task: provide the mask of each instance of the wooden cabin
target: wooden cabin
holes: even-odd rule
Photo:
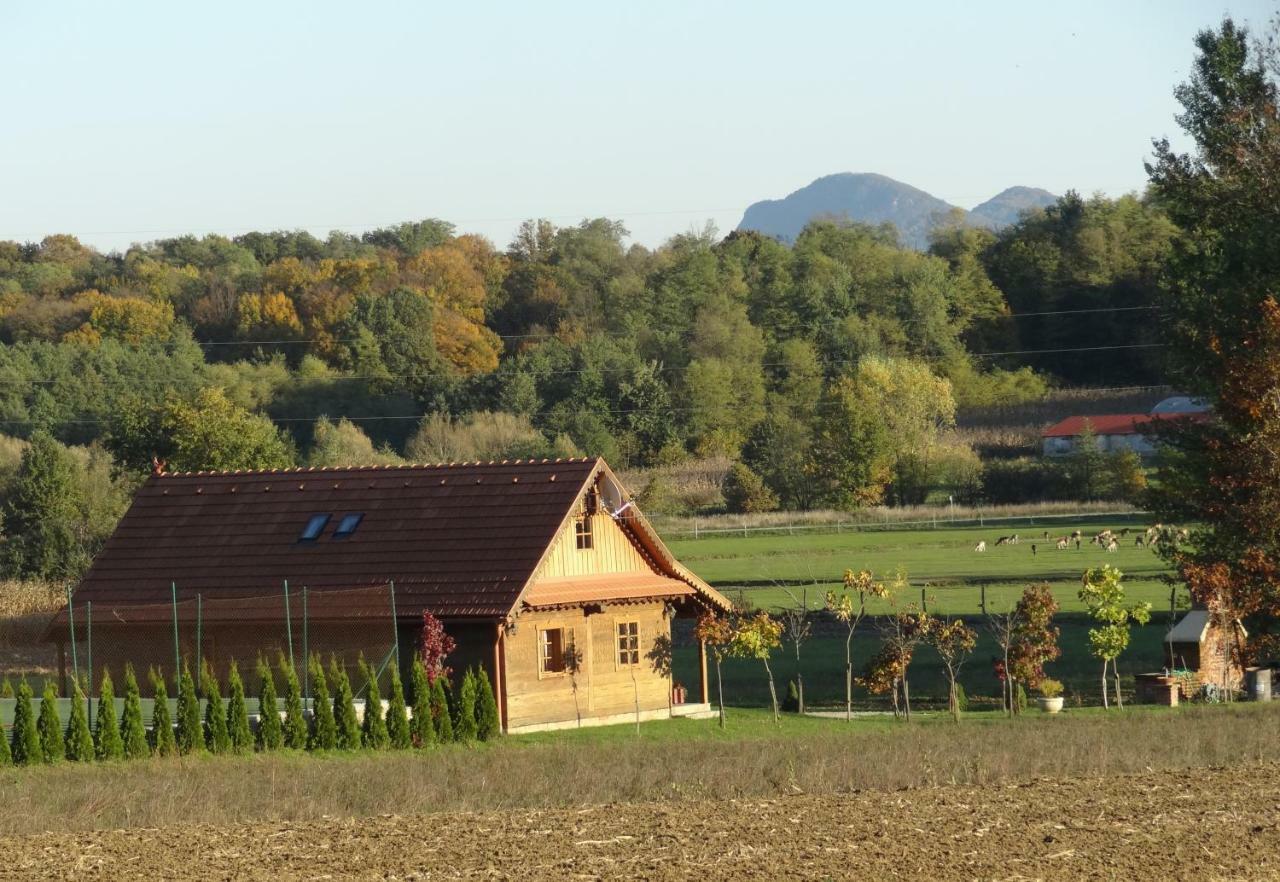
[[[701,674],[689,706],[673,708],[671,679],[658,660],[670,646],[673,618],[730,609],[730,602],[675,560],[603,459],[577,459],[375,467],[155,474],[143,485],[116,530],[45,636],[58,644],[65,672],[69,655],[84,663],[91,616],[93,669],[159,665],[172,672],[177,657],[209,663],[221,672],[236,658],[242,668],[260,656],[342,655],[346,662],[394,643],[402,668],[419,649],[424,612],[438,617],[458,645],[447,661],[456,675],[477,664],[492,678],[505,731],[516,732],[665,716],[708,709],[705,648],[700,648]]]
[[[1170,670],[1195,672],[1198,686],[1210,685],[1235,691],[1243,687],[1244,671],[1239,659],[1233,656],[1234,641],[1229,629],[1221,625],[1206,609],[1192,609],[1167,632],[1164,643],[1166,666]],[[1243,647],[1247,634],[1242,624],[1238,621],[1233,624],[1238,630],[1238,645]]]

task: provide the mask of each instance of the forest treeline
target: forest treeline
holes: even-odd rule
[[[40,439],[44,459],[61,457],[69,477],[102,488],[138,479],[157,457],[174,470],[597,454],[620,466],[646,466],[711,455],[735,462],[729,496],[747,506],[799,508],[921,501],[934,486],[981,488],[981,462],[952,430],[957,407],[1024,402],[1060,385],[1138,385],[1160,381],[1155,315],[1157,275],[1174,238],[1173,227],[1153,201],[1135,196],[1084,199],[1073,193],[998,234],[943,218],[927,254],[902,247],[893,228],[815,221],[789,246],[751,232],[680,234],[656,249],[627,244],[623,224],[602,218],[567,227],[526,221],[505,250],[435,219],[363,233],[256,232],[238,236],[177,237],[105,255],[64,234],[33,243],[0,242],[0,434],[0,472],[19,472],[26,439]],[[86,490],[97,508],[119,506],[129,493],[116,487],[113,504]]]

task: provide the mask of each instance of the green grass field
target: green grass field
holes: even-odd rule
[[[677,558],[732,599],[767,609],[793,607],[799,598],[815,609],[822,606],[825,591],[839,586],[844,569],[869,570],[886,582],[902,571],[910,585],[898,603],[925,601],[930,613],[969,617],[981,634],[978,645],[959,678],[976,707],[995,702],[1000,689],[991,668],[998,651],[981,618],[984,595],[988,612],[1011,608],[1027,583],[1048,582],[1062,609],[1057,619],[1063,656],[1049,671],[1066,685],[1069,704],[1094,702],[1100,690],[1097,661],[1088,654],[1089,621],[1076,594],[1084,570],[1106,564],[1122,569],[1130,598],[1150,602],[1155,612],[1149,626],[1133,628],[1131,646],[1119,661],[1122,675],[1161,668],[1163,657],[1162,639],[1170,623],[1170,586],[1162,580],[1169,568],[1152,550],[1135,547],[1134,538],[1146,525],[1121,523],[1081,525],[1088,536],[1106,527],[1131,530],[1111,554],[1084,539],[1079,549],[1057,550],[1053,539],[1070,533],[1076,525],[1057,523],[1044,540],[1044,527],[890,530],[730,536],[672,541],[670,545]],[[814,705],[834,705],[844,702],[844,641],[829,632],[817,634],[804,644],[797,664],[793,646],[786,644],[773,663],[780,695],[798,672],[804,679],[807,702]],[[763,669],[759,664],[730,659],[724,666],[726,702],[761,706],[769,700]],[[921,646],[908,673],[913,695],[924,704],[937,703],[946,693],[941,663],[931,648]],[[880,642],[873,622],[866,622],[854,639],[854,673],[860,673]],[[688,686],[698,681],[693,650],[683,648],[676,653],[675,677]],[[998,536],[1017,531],[1021,537],[1017,545],[994,546]],[[872,601],[867,610],[874,616],[890,611],[887,601]],[[859,706],[884,706],[856,689]],[[1189,605],[1184,588],[1175,595],[1179,611]],[[973,551],[980,539],[988,544],[985,553]]]

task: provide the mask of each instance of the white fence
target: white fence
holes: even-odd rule
[[[694,519],[692,529],[658,529],[665,538],[679,537],[697,539],[723,535],[778,534],[793,535],[798,532],[836,533],[851,532],[882,532],[900,529],[944,529],[1003,525],[1012,526],[1033,526],[1064,522],[1087,523],[1102,523],[1150,518],[1150,513],[1141,510],[987,517],[980,514],[965,518],[934,517],[930,519],[909,521],[894,520],[886,516],[884,521],[842,521],[819,523],[791,523],[752,527],[700,527],[698,520]]]

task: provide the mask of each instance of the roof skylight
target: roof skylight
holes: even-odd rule
[[[299,537],[299,541],[315,541],[320,535],[331,518],[331,514],[322,513],[320,514],[315,514],[311,516]]]

